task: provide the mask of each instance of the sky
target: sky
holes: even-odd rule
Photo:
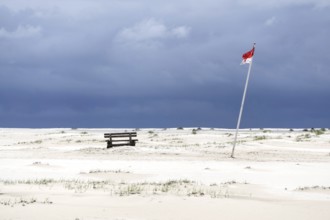
[[[196,127],[235,128],[239,112],[248,69],[248,65],[240,65],[243,53],[250,51],[255,41],[256,47],[241,124],[241,128],[330,128],[330,66],[330,0],[202,0],[59,0],[55,1],[41,0],[0,0],[0,127],[45,128],[57,127],[80,128],[137,128]]]

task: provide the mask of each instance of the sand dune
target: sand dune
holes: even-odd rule
[[[102,133],[109,132],[128,131],[133,129],[0,129],[0,219],[330,219],[330,130],[305,131],[298,129],[291,131],[287,129],[248,129],[240,131],[235,160],[230,158],[233,130],[202,128],[185,128],[181,129],[142,129],[137,131],[139,141],[135,147],[129,146],[107,149]]]

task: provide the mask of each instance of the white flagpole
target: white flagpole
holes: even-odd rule
[[[237,137],[240,125],[241,118],[244,106],[245,98],[248,85],[250,74],[253,60],[253,56],[251,59],[251,62],[249,64],[248,74],[247,77],[244,91],[239,115],[237,125],[235,136],[232,150],[231,157],[234,158],[234,153],[237,140]],[[254,46],[255,48],[255,43]]]

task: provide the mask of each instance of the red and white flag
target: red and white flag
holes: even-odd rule
[[[248,63],[251,63],[252,61],[253,56],[254,54],[255,46],[253,46],[253,48],[249,51],[243,54],[242,56],[243,60],[242,59],[241,65]]]

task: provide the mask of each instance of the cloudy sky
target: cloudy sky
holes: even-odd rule
[[[59,0],[55,1],[39,0],[1,0],[0,8],[0,127],[180,127],[208,127],[235,128],[247,73],[248,65],[240,65],[242,54],[252,48],[253,42],[257,43],[241,126],[246,128],[255,127],[330,127],[330,41],[330,0],[202,0]]]

